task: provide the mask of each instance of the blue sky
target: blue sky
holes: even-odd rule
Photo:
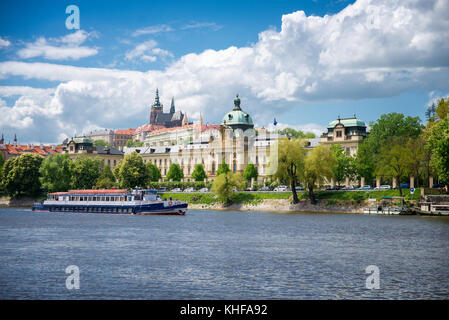
[[[59,143],[64,137],[98,128],[134,128],[148,122],[148,109],[153,100],[155,88],[159,87],[164,105],[168,108],[173,95],[178,108],[185,110],[193,122],[201,116],[210,123],[219,123],[223,115],[233,107],[232,101],[236,93],[240,93],[243,108],[250,113],[258,126],[270,126],[275,116],[280,124],[318,133],[336,116],[349,117],[355,115],[369,123],[386,112],[400,112],[424,119],[426,104],[449,93],[449,60],[447,0],[399,1],[376,0],[362,1],[278,1],[1,1],[0,6],[0,130],[10,140],[16,132],[20,142]],[[68,30],[65,26],[67,5],[76,4],[80,10],[80,30]]]

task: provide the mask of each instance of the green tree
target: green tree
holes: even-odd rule
[[[143,142],[139,141],[127,140],[126,145],[126,147],[130,147],[128,148],[135,147],[143,147]]]
[[[439,119],[442,120],[446,118],[449,112],[449,97],[445,99],[443,98],[439,100],[438,105],[436,108],[435,112]]]
[[[44,189],[48,192],[61,192],[68,191],[71,186],[72,172],[73,163],[68,154],[56,154],[44,159],[39,170],[40,174],[40,181]]]
[[[99,139],[101,140],[95,140],[93,141],[93,145],[96,147],[111,147],[111,146],[107,141],[103,140]]]
[[[359,146],[355,162],[357,177],[364,177],[368,182],[373,180],[376,169],[376,165],[379,161],[380,152],[382,147],[389,145],[393,139],[401,137],[405,140],[409,138],[416,138],[421,134],[423,127],[420,121],[419,117],[406,117],[400,113],[391,113],[381,115],[381,117],[374,122],[370,123],[371,129],[369,135]]]
[[[428,144],[430,149],[432,153],[431,163],[433,168],[434,168],[440,179],[442,181],[447,185],[449,184],[449,117],[447,117],[442,120],[438,121],[435,125],[430,128],[430,133],[428,137]]]
[[[3,177],[2,179],[3,173],[2,175],[3,170],[2,170],[4,165],[4,161],[5,162],[3,157],[3,153],[1,152],[0,152],[0,192],[2,189],[2,185]]]
[[[355,167],[355,159],[347,154],[343,148],[338,144],[334,144],[336,145],[331,145],[331,150],[335,156],[336,162],[332,169],[335,181],[339,185],[344,182],[347,176],[351,180],[356,178],[355,170],[354,165]]]
[[[172,163],[170,166],[166,176],[166,178],[169,182],[170,180],[177,181],[181,181],[184,176],[184,175],[178,163]]]
[[[281,134],[285,134],[289,135],[293,138],[301,138],[305,139],[314,138],[316,137],[314,133],[308,132],[310,133],[304,133],[304,132],[300,130],[296,130],[292,128],[288,127],[281,130],[276,131]]]
[[[130,154],[125,155],[124,159],[120,161],[114,170],[116,176],[119,183],[120,187],[125,188],[131,189],[135,187],[146,187],[147,183],[149,179],[149,173],[141,157],[138,153],[134,151]]]
[[[221,174],[216,177],[212,184],[211,191],[216,193],[219,200],[223,202],[226,205],[230,205],[232,202],[232,197],[234,192],[233,188],[242,189],[242,179],[241,175],[237,173],[235,174],[230,171]]]
[[[206,172],[205,172],[203,164],[197,164],[195,167],[193,172],[192,173],[192,178],[196,181],[204,181],[205,178],[207,178]]]
[[[71,182],[72,188],[77,189],[92,189],[96,184],[97,180],[100,176],[102,171],[102,162],[100,159],[83,156],[79,156],[73,161],[72,172],[72,177]]]
[[[297,181],[300,180],[304,170],[304,165],[307,152],[304,146],[305,144],[305,140],[292,138],[294,139],[280,138],[278,146],[278,167],[275,176],[286,183],[289,183],[291,187],[293,198],[293,203],[298,203],[299,201],[296,190]]]
[[[308,188],[309,196],[310,200],[312,204],[316,204],[316,201],[314,191],[315,186],[323,184],[325,180],[331,180],[333,177],[333,168],[336,162],[335,156],[332,152],[329,147],[323,145],[319,145],[310,152],[310,154],[306,158],[304,164],[304,171],[302,175],[302,180],[304,181],[304,185]]]
[[[24,154],[20,156],[8,159],[4,165],[3,170],[3,184],[5,189],[8,194],[13,196],[15,195],[19,196],[25,194],[32,195],[38,193],[41,186],[39,178],[39,169],[43,159],[41,156],[33,154]]]
[[[225,161],[225,159],[223,159],[221,164],[220,164],[216,173],[216,177],[217,176],[223,173],[227,173],[231,171],[230,170],[228,166]]]
[[[378,175],[391,176],[397,180],[399,192],[402,197],[402,190],[400,186],[400,182],[402,177],[406,174],[410,166],[410,152],[413,152],[413,150],[409,150],[406,145],[402,139],[397,137],[390,143],[382,147],[377,165],[376,174]]]
[[[251,163],[249,163],[246,167],[244,171],[243,176],[245,180],[250,181],[253,177],[255,181],[257,181],[258,173],[257,169],[255,165]]]
[[[102,170],[102,172],[96,183],[95,188],[100,189],[105,189],[112,188],[114,185],[116,179],[109,165],[105,165]]]
[[[158,180],[162,178],[162,176],[159,169],[158,169],[156,165],[151,162],[148,162],[145,164],[149,175],[149,180],[153,182],[155,182],[160,181]]]

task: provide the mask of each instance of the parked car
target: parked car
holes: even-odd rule
[[[372,189],[370,185],[366,185],[364,186],[357,189],[359,190],[371,190]]]
[[[391,188],[391,186],[389,185],[381,185],[379,188],[379,190],[390,190]]]
[[[162,187],[158,189],[158,192],[167,192],[168,189],[166,187]]]
[[[273,191],[278,192],[283,192],[288,191],[288,187],[284,185],[280,185],[273,190]]]
[[[401,189],[408,189],[410,188],[409,183],[401,183],[400,185]],[[397,185],[394,189],[398,189]]]
[[[345,186],[347,187],[343,187],[342,190],[354,190],[357,188],[354,186]]]
[[[170,191],[172,192],[182,192],[182,189],[180,188],[175,188]]]
[[[248,187],[243,190],[245,191],[255,191],[257,190],[253,187]]]
[[[271,189],[267,186],[263,186],[265,187],[262,187],[258,190],[261,191],[271,191]]]
[[[300,186],[298,186],[294,189],[297,191],[304,191],[304,188]]]
[[[192,187],[188,187],[190,188],[187,188],[183,191],[186,192],[195,192],[196,190]]]
[[[341,189],[337,186],[330,186],[332,187],[328,187],[324,190],[331,191],[335,191]]]
[[[201,192],[209,192],[209,188],[202,188],[198,191]]]
[[[434,184],[433,183],[432,188],[443,188],[446,186],[443,184]]]

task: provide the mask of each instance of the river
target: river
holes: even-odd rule
[[[148,216],[54,213],[34,213],[29,210],[14,208],[0,208],[0,299],[449,299],[449,217],[389,216],[375,216],[351,214],[290,214],[255,212],[217,211],[188,211],[187,216]],[[66,267],[75,265],[79,270],[79,289],[66,289]],[[380,289],[366,289],[366,279],[370,276],[365,269],[371,265],[378,266]]]

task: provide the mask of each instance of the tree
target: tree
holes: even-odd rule
[[[369,136],[359,145],[359,147],[355,162],[356,166],[357,175],[371,181],[374,176],[376,169],[376,164],[379,160],[380,149],[391,143],[393,139],[401,137],[404,139],[411,138],[416,138],[421,134],[423,127],[420,121],[419,117],[406,117],[400,113],[390,113],[381,115],[381,117],[374,122],[370,123],[371,128]]]
[[[149,179],[149,173],[141,157],[138,153],[134,151],[130,154],[125,155],[124,159],[120,161],[118,165],[114,169],[115,174],[119,183],[120,187],[125,188],[131,189],[135,187],[146,187],[147,183]]]
[[[111,147],[111,145],[107,142],[105,140],[101,140],[102,139],[98,140],[94,140],[93,142],[93,145],[96,147]]]
[[[406,174],[409,167],[410,152],[413,152],[413,150],[409,150],[403,140],[399,138],[395,138],[393,142],[389,144],[382,147],[377,165],[376,173],[379,175],[383,175],[390,176],[394,177],[398,183],[398,187],[401,197],[402,195],[402,190],[400,186],[400,179]]]
[[[95,187],[98,189],[105,189],[112,188],[116,179],[111,170],[109,166],[110,165],[105,165],[100,176],[97,180]]]
[[[71,186],[72,172],[73,163],[68,154],[56,154],[44,159],[39,170],[40,174],[40,181],[44,189],[48,192],[63,192],[68,191]]]
[[[155,182],[160,181],[158,180],[162,178],[160,171],[157,167],[156,165],[151,162],[148,162],[144,165],[146,166],[149,177],[149,180]]]
[[[330,180],[333,176],[333,172],[332,167],[336,164],[336,160],[334,155],[329,147],[323,145],[319,145],[311,151],[311,152],[306,158],[304,164],[304,172],[302,176],[302,180],[304,181],[304,185],[308,188],[310,200],[312,204],[316,204],[314,189],[316,185],[322,185],[325,180]]]
[[[3,182],[2,174],[4,163],[5,162],[3,157],[3,153],[0,152],[0,191],[2,187],[2,180]]]
[[[285,134],[289,135],[293,138],[305,138],[307,139],[316,137],[314,133],[308,132],[310,133],[304,133],[304,132],[300,130],[296,130],[292,128],[288,127],[281,130],[276,131],[281,134]]]
[[[102,171],[102,162],[100,159],[87,157],[85,156],[80,156],[75,159],[73,163],[71,184],[73,189],[92,189],[96,184],[97,180],[100,176]]]
[[[203,164],[197,164],[195,167],[193,172],[192,173],[192,178],[196,181],[204,181],[205,178],[207,178],[206,172],[205,172]]]
[[[435,111],[436,114],[440,120],[442,120],[446,118],[449,112],[449,97],[445,99],[443,98],[439,100],[438,105]]]
[[[217,176],[213,182],[212,186],[211,191],[217,193],[218,198],[226,205],[230,205],[233,193],[233,188],[241,189],[242,187],[241,177],[239,173],[235,174],[229,171],[221,174]]]
[[[435,120],[436,108],[435,103],[432,103],[432,105],[428,107],[425,113],[427,121],[430,122]]]
[[[449,184],[449,117],[447,117],[442,120],[438,121],[434,126],[430,128],[430,133],[427,141],[432,154],[431,162],[432,166],[435,170],[439,177],[444,183]]]
[[[17,195],[19,196],[23,194],[33,195],[38,193],[41,186],[39,179],[39,169],[43,159],[41,156],[33,154],[22,154],[21,156],[8,159],[4,165],[3,170],[3,184],[6,191],[9,195]]]
[[[245,180],[250,181],[253,177],[256,182],[258,176],[258,172],[256,167],[254,164],[250,163],[246,166],[246,167],[244,171],[243,176]]]
[[[143,147],[143,142],[139,141],[127,140],[126,145],[126,147],[130,147],[128,148],[135,147]]]
[[[307,152],[304,146],[305,145],[305,141],[301,139],[292,139],[282,138],[279,140],[278,151],[278,167],[275,176],[281,180],[286,182],[290,184],[293,196],[293,203],[298,203],[299,201],[296,190],[297,181],[300,180],[302,174],[304,169],[304,164]]]
[[[219,174],[230,172],[230,170],[228,166],[225,161],[225,159],[223,159],[221,164],[219,166],[217,171],[216,176],[221,175]]]
[[[170,166],[166,176],[167,180],[180,181],[181,181],[184,176],[184,175],[178,163],[172,163]]]
[[[356,177],[354,166],[355,161],[353,157],[349,156],[339,144],[334,144],[336,145],[331,145],[331,150],[335,156],[336,162],[332,169],[333,171],[334,179],[339,186],[347,177],[351,180]]]

